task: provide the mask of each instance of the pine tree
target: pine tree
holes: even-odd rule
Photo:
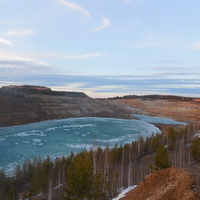
[[[15,168],[14,176],[15,174],[16,184],[18,185],[22,184],[22,180],[23,182],[22,177],[22,170],[20,165],[16,165],[18,166]]]
[[[169,160],[169,155],[166,148],[165,149],[164,145],[162,145],[157,149],[157,153],[155,154],[154,161],[154,168],[151,164],[150,167],[151,171],[153,172],[157,171],[171,167],[172,164],[171,163]]]
[[[6,189],[7,183],[6,185],[7,179],[7,177],[4,171],[2,170],[0,170],[0,199],[4,199],[6,194]]]
[[[191,149],[190,147],[191,154],[196,162],[200,162],[200,138],[199,137],[195,137],[193,141],[192,140]]]
[[[170,150],[174,150],[177,138],[177,134],[174,130],[173,127],[170,127],[168,131],[168,142],[169,148]]]
[[[53,179],[52,181],[53,177],[52,179],[53,173],[53,163],[50,158],[49,155],[46,160],[43,161],[43,167],[42,165],[43,170],[43,174],[46,180],[45,186],[46,185],[48,185],[48,200],[51,200],[52,196],[52,189]]]
[[[13,187],[9,190],[8,195],[8,200],[17,200],[17,192],[15,187]]]
[[[67,185],[65,190],[64,199],[69,200],[77,200],[90,199],[91,194],[92,190],[93,173],[92,160],[88,157],[88,153],[86,152],[84,152],[81,154],[76,155],[72,164],[68,169],[67,172]]]

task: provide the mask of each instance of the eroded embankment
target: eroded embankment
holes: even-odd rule
[[[114,99],[104,100],[106,101],[119,106],[122,106],[124,110],[128,111],[131,113],[142,114],[160,117],[173,119],[179,121],[198,124],[200,123],[200,103],[199,99],[190,98],[178,97],[169,97],[163,98],[166,96],[159,96],[156,98],[152,95],[152,96],[145,97],[145,96],[141,97],[125,98]]]
[[[191,186],[193,182],[192,178],[189,174],[189,172],[179,168],[172,167],[152,174],[146,177],[144,181],[139,184],[136,188],[131,191],[123,198],[120,200],[175,200],[199,200],[200,198],[200,197],[196,196],[192,190],[191,191]]]

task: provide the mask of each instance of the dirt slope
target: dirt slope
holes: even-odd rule
[[[197,125],[200,121],[200,99],[189,98],[179,97],[175,97],[171,98],[167,96],[158,96],[156,99],[154,96],[146,97],[145,96],[141,97],[137,96],[139,97],[130,98],[126,98],[116,99],[106,100],[111,102],[114,104],[118,104],[118,106],[122,106],[128,111],[132,113],[139,114],[145,114],[160,117],[166,118],[170,118],[176,120],[191,123],[197,123]]]
[[[171,168],[154,173],[146,177],[144,181],[139,184],[136,188],[131,191],[123,198],[120,200],[200,200],[200,197],[197,197],[190,188],[191,184],[193,183],[192,179],[187,171],[184,170],[179,168],[171,167],[173,168]]]

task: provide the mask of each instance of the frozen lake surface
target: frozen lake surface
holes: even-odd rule
[[[117,143],[120,144],[129,143],[141,136],[145,137],[154,133],[160,133],[160,131],[157,127],[142,120],[131,120],[107,118],[86,117],[82,118],[72,118],[57,120],[52,120],[29,124],[23,125],[0,128],[0,169],[3,169],[7,172],[12,172],[17,164],[22,164],[25,159],[33,159],[35,155],[44,158],[48,155],[52,158],[66,156],[72,151],[75,152],[79,152],[84,149],[88,149],[92,148],[93,144],[103,147],[107,146],[112,147]]]

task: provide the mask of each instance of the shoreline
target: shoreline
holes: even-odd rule
[[[122,118],[115,116],[117,117],[112,116],[108,117],[100,116],[82,116],[72,117],[60,118],[56,118],[44,120],[40,120],[31,122],[23,123],[15,125],[1,126],[0,124],[0,128],[14,127],[26,125],[31,124],[43,122],[47,121],[60,120],[70,119],[85,118],[103,118],[125,120],[136,120],[143,121],[142,120],[132,115],[133,113],[128,117],[122,117]],[[172,124],[160,123],[146,122],[155,126],[161,130],[164,127],[162,126],[170,128],[169,127],[177,128],[178,127],[184,127],[188,124],[190,123],[182,122],[185,123],[186,123],[186,125],[178,124]],[[144,116],[151,117],[155,117],[157,116],[147,115],[143,114]],[[169,119],[167,118],[161,118],[163,119]],[[161,117],[158,117],[156,118],[160,118]],[[144,121],[142,122],[144,122],[146,121]]]

